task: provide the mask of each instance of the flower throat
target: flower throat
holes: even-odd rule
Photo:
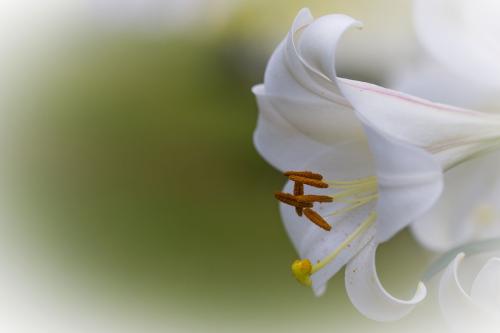
[[[370,203],[378,198],[377,181],[375,176],[349,180],[333,181],[325,180],[321,174],[308,171],[288,171],[283,174],[288,177],[294,184],[293,193],[289,193],[279,192],[275,193],[275,198],[283,203],[294,207],[297,215],[305,218],[326,232],[332,231],[332,226],[327,222],[326,217],[331,216],[341,216]],[[376,213],[372,212],[337,248],[324,258],[313,265],[308,259],[295,260],[291,266],[293,274],[298,281],[304,285],[311,286],[312,282],[310,276],[324,267],[336,258],[340,252],[344,249],[372,225],[376,219]],[[315,204],[329,204],[327,203],[340,204],[342,208],[338,208],[333,211],[322,216],[317,211],[313,209]],[[305,194],[304,190],[306,185],[314,188],[323,189],[331,189],[331,192],[327,192],[320,194]]]

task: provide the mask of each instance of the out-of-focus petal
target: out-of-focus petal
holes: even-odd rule
[[[500,311],[500,258],[491,258],[483,267],[478,274],[473,283],[471,290],[471,296],[474,301],[489,308],[493,311]]]
[[[376,164],[379,198],[377,205],[378,220],[377,225],[377,241],[382,242],[387,241],[396,233],[419,217],[433,206],[441,194],[443,186],[443,178],[441,167],[431,154],[422,149],[389,138],[366,124],[365,129],[370,147]]]
[[[441,309],[446,321],[455,332],[497,332],[499,326],[498,315],[490,311],[485,307],[474,301],[472,297],[466,292],[459,279],[458,270],[460,264],[464,257],[462,252],[451,262],[444,272],[440,280],[439,287],[439,301]]]
[[[402,300],[394,297],[385,290],[380,281],[376,269],[375,256],[377,245],[372,242],[367,245],[346,267],[345,284],[348,295],[354,306],[363,314],[371,319],[379,321],[391,321],[400,319],[406,315],[419,303],[425,298],[427,291],[424,284],[420,282],[414,295],[410,300]]]
[[[431,54],[443,64],[456,73],[474,81],[479,85],[500,88],[500,64],[498,60],[500,53],[500,43],[498,39],[500,32],[500,24],[498,18],[500,14],[500,3],[495,0],[481,0],[477,1],[461,0],[414,0],[414,20],[417,34],[422,43]]]
[[[328,232],[313,224],[304,217],[297,216],[293,207],[285,205],[280,205],[281,213],[285,228],[300,257],[304,259],[309,259],[312,264],[323,259],[339,247],[369,215],[375,209],[374,202],[340,216],[328,216],[328,214],[336,209],[335,203],[321,204],[314,209],[332,225],[332,230]],[[355,143],[350,143],[329,151],[318,158],[310,161],[305,166],[306,170],[309,166],[324,175],[326,179],[352,179],[365,177],[373,174],[373,166],[369,151],[365,144]],[[373,226],[365,231],[349,245],[342,250],[335,259],[319,271],[312,275],[313,289],[317,295],[326,289],[326,282],[335,274],[369,241],[373,238],[375,232]],[[308,188],[306,192],[317,194],[330,194],[328,189],[323,190]],[[293,185],[290,181],[285,187],[284,192],[292,192]]]
[[[497,99],[497,91],[489,89],[476,84],[470,80],[465,79],[438,63],[429,59],[424,59],[420,63],[410,67],[405,68],[392,77],[387,86],[392,89],[432,101],[442,103],[489,112],[500,112],[497,106],[500,105]]]
[[[444,190],[439,200],[431,210],[411,225],[412,232],[420,243],[429,249],[435,251],[445,251],[476,239],[489,238],[500,235],[500,177],[496,176],[500,167],[500,153],[493,153],[468,161],[444,173]]]

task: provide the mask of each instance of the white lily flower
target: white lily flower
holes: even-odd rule
[[[400,230],[427,212],[439,198],[443,185],[443,171],[480,152],[499,144],[500,117],[434,103],[363,82],[341,79],[336,76],[334,61],[336,47],[343,33],[350,27],[360,27],[360,23],[345,15],[328,15],[315,20],[306,8],[297,16],[288,35],[272,55],[265,73],[264,84],[254,88],[260,111],[257,129],[254,134],[255,145],[263,157],[280,170],[313,170],[326,177],[320,181],[297,177],[300,173],[286,173],[291,177],[284,190],[295,195],[279,193],[281,200],[300,208],[281,205],[281,212],[285,227],[302,260],[296,261],[292,267],[293,273],[300,282],[311,286],[318,296],[325,291],[327,281],[346,264],[346,289],[351,300],[358,310],[372,319],[384,321],[398,319],[406,314],[425,297],[426,289],[421,282],[411,300],[400,300],[389,294],[380,283],[375,266],[375,251],[378,244],[389,239]],[[327,188],[315,189],[313,193],[332,200],[317,200],[323,203],[314,211],[299,217],[304,207],[309,209],[317,202],[302,191],[295,183]]]
[[[498,332],[500,325],[500,252],[498,251],[498,240],[474,244],[464,247],[472,249],[476,246],[490,247],[494,245],[497,249],[478,252],[474,251],[466,256],[464,252],[457,253],[443,271],[439,279],[438,292],[438,300],[444,319],[453,332],[471,332],[475,331],[483,333]],[[444,258],[450,258],[446,254]]]

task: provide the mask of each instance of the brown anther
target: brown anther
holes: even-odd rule
[[[292,175],[288,178],[292,181],[298,182],[311,186],[319,188],[327,188],[328,186],[328,184],[320,180],[309,178],[302,177],[300,176]]]
[[[297,195],[299,196],[295,196],[295,199],[300,202],[310,202],[314,203],[315,202],[324,203],[333,202],[333,197],[324,195]]]
[[[321,228],[327,231],[331,231],[331,226],[316,212],[313,210],[309,208],[305,208],[303,212],[306,217],[312,222]]]
[[[313,203],[307,202],[301,202],[297,201],[293,195],[286,193],[281,192],[277,192],[276,194],[275,192],[275,198],[280,201],[284,203],[295,207],[302,208],[308,208],[313,207]]]
[[[294,182],[294,188],[293,192],[295,197],[300,196],[304,194],[304,187],[302,183],[298,182]],[[303,214],[303,208],[299,207],[295,207],[295,210],[298,216],[302,216]]]
[[[288,177],[291,176],[297,176],[311,179],[322,180],[323,178],[324,177],[320,174],[311,172],[312,171],[286,171],[285,173],[284,171],[284,175]]]

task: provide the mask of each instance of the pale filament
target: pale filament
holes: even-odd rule
[[[326,215],[335,216],[345,214],[355,209],[365,205],[377,199],[378,198],[377,183],[376,177],[372,176],[350,181],[328,181],[329,187],[339,191],[335,192],[331,195],[335,202],[345,203],[345,206]]]
[[[368,229],[373,225],[377,218],[376,212],[372,212],[341,244],[328,255],[314,265],[312,265],[308,259],[296,260],[292,265],[292,271],[297,280],[301,283],[307,286],[311,286],[312,284],[311,275],[317,272],[325,267],[334,260],[336,259],[339,254]]]
[[[333,251],[327,256],[317,263],[312,266],[311,275],[323,268],[336,258],[342,250],[343,250],[351,243],[371,226],[375,221],[377,217],[376,212],[372,212],[341,244]]]

